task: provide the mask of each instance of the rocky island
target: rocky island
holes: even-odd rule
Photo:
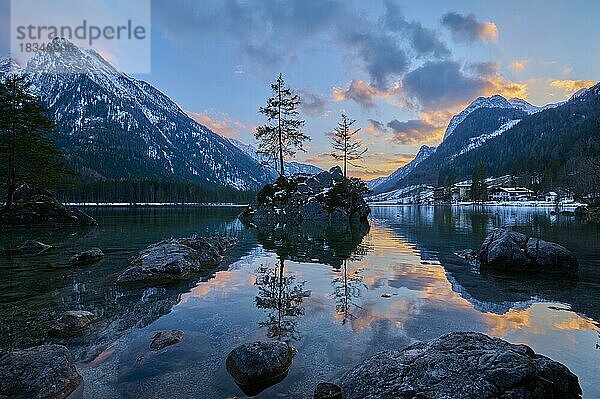
[[[97,225],[96,220],[81,211],[64,205],[57,200],[50,191],[44,189],[31,186],[23,182],[14,193],[14,202],[10,208],[4,207],[0,208],[0,225],[27,226],[59,227],[64,226],[93,226]]]
[[[306,221],[340,222],[365,221],[371,210],[363,198],[368,189],[360,179],[352,178],[345,178],[340,167],[335,167],[327,171],[321,172],[313,176],[298,174],[289,177],[281,176],[275,183],[264,186],[259,192],[256,201],[245,210],[240,217],[245,222],[257,224],[262,223],[298,223]]]

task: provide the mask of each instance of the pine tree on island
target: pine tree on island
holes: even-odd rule
[[[355,138],[360,129],[353,130],[352,125],[357,121],[348,118],[345,114],[341,114],[341,120],[332,133],[331,141],[333,150],[332,156],[337,160],[343,161],[343,173],[345,178],[347,178],[347,166],[348,164],[355,167],[359,167],[354,161],[362,160],[364,155],[368,149],[362,149],[362,143]]]
[[[259,144],[258,149],[258,153],[264,155],[270,159],[277,160],[278,166],[278,172],[281,177],[285,176],[284,162],[286,157],[294,157],[297,151],[306,151],[303,147],[304,142],[310,140],[309,136],[302,132],[302,128],[304,124],[304,120],[300,119],[298,109],[301,103],[300,97],[291,89],[285,84],[282,74],[280,74],[276,81],[271,86],[273,96],[268,98],[266,107],[260,107],[259,112],[266,116],[267,122],[265,125],[257,127],[255,137]]]

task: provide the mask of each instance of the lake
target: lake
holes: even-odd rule
[[[600,398],[600,387],[597,383],[600,370],[600,227],[574,218],[549,215],[549,209],[526,208],[390,207],[373,207],[369,226],[324,226],[315,223],[290,229],[245,228],[236,218],[241,208],[100,208],[87,211],[99,221],[99,227],[87,228],[1,231],[0,247],[12,248],[31,238],[54,246],[48,251],[36,256],[0,256],[0,290],[1,348],[7,350],[31,346],[47,341],[46,332],[58,314],[66,310],[85,309],[100,315],[103,321],[81,336],[58,342],[68,346],[76,358],[85,383],[76,395],[88,398],[218,398],[246,397],[225,370],[225,357],[235,346],[256,340],[279,339],[291,342],[298,351],[286,380],[260,393],[257,398],[310,398],[317,383],[334,380],[363,359],[382,350],[403,348],[416,341],[435,338],[452,331],[476,331],[531,346],[534,350],[568,366],[578,376],[586,398]],[[476,268],[452,254],[461,249],[479,247],[489,229],[505,227],[564,245],[575,253],[580,263],[579,280],[522,279],[480,274]],[[173,285],[135,289],[116,286],[114,281],[133,255],[148,245],[166,238],[218,234],[239,237],[240,243],[227,253],[219,271],[209,276],[199,276]],[[153,333],[167,328],[185,331],[181,343],[155,353],[148,348]],[[100,247],[107,257],[92,266],[69,267],[68,256],[91,247]]]

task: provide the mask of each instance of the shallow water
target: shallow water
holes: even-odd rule
[[[586,398],[600,397],[597,379],[600,369],[600,251],[600,228],[572,218],[550,216],[547,210],[518,208],[376,207],[371,214],[370,227],[328,227],[315,224],[293,229],[246,229],[236,218],[240,208],[114,208],[89,210],[101,225],[91,229],[1,231],[0,247],[11,248],[30,238],[54,245],[52,249],[38,256],[0,256],[0,308],[2,349],[25,347],[46,341],[45,332],[56,315],[65,310],[84,308],[102,316],[102,321],[80,338],[58,341],[72,349],[85,382],[82,395],[87,398],[229,398],[245,396],[225,371],[224,361],[229,351],[240,344],[261,339],[288,340],[299,350],[286,380],[260,393],[257,398],[309,398],[317,382],[334,380],[365,357],[382,350],[402,348],[415,341],[434,338],[451,331],[473,330],[531,346],[535,350],[567,365],[579,378]],[[560,243],[575,252],[580,262],[579,280],[558,282],[541,278],[525,280],[482,274],[452,254],[457,249],[478,248],[490,227],[510,226],[515,230]],[[139,249],[165,238],[216,233],[240,237],[240,244],[228,253],[220,271],[170,286],[139,289],[124,289],[114,285],[115,278]],[[150,352],[149,341],[156,330],[177,329],[184,331],[182,342],[163,351]],[[72,268],[66,263],[72,253],[95,246],[103,249],[107,257],[93,266]]]

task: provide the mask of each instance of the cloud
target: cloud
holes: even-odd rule
[[[361,80],[352,80],[347,89],[336,87],[334,87],[332,94],[333,99],[335,102],[339,102],[351,100],[356,102],[364,108],[369,109],[373,108],[375,106],[374,99],[383,95],[382,91]]]
[[[496,24],[492,22],[478,22],[474,14],[462,15],[455,12],[448,12],[442,16],[441,22],[443,26],[449,29],[455,41],[470,44],[476,42],[488,43],[496,41],[498,36],[498,30]]]
[[[451,114],[444,112],[435,112],[431,113],[422,113],[420,119],[413,119],[402,122],[395,119],[389,122],[386,126],[392,131],[392,136],[391,141],[397,144],[410,144],[437,143],[442,139],[446,126]]]
[[[514,60],[509,66],[509,68],[513,70],[515,73],[524,71],[529,63],[529,60]]]
[[[437,32],[431,29],[424,28],[419,22],[414,21],[408,22],[401,13],[400,7],[397,3],[391,0],[385,0],[385,17],[384,15],[385,26],[392,31],[404,35],[410,39],[413,49],[418,57],[432,56],[442,58],[450,56],[451,52],[445,43],[441,41]]]
[[[550,87],[562,91],[566,99],[579,90],[590,87],[596,84],[596,81],[588,80],[552,80],[548,83]]]
[[[250,127],[225,115],[221,115],[220,117],[211,116],[208,112],[198,112],[186,111],[186,114],[199,123],[214,132],[224,137],[232,137],[236,138],[239,137],[241,132],[251,130]]]
[[[462,103],[467,99],[474,98],[478,96],[486,86],[485,80],[480,77],[467,75],[463,73],[461,64],[456,61],[434,61],[426,63],[422,66],[406,74],[402,81],[402,85],[404,92],[408,97],[416,99],[420,105],[427,110],[448,108],[458,103]]]
[[[157,2],[152,14],[156,17],[156,25],[165,37],[187,48],[195,48],[199,40],[210,40],[228,45],[233,48],[234,56],[257,67],[263,72],[274,73],[282,63],[300,58],[303,51],[317,43],[332,44],[342,51],[346,60],[358,60],[360,66],[368,73],[370,84],[382,90],[409,70],[412,55],[419,57],[448,57],[451,51],[440,40],[436,31],[423,27],[420,23],[406,20],[395,3],[387,0],[383,13],[370,18],[347,1],[339,0],[308,1],[302,0],[249,2],[242,0],[211,2],[195,2],[187,0],[175,0],[167,2]]]
[[[325,108],[327,104],[327,99],[315,93],[311,90],[307,88],[298,91],[298,93],[302,101],[300,105],[300,109],[306,114],[312,116],[321,116],[327,113],[326,112]]]
[[[368,119],[367,124],[363,130],[368,134],[375,137],[379,137],[383,135],[387,132],[387,129],[385,125],[381,122],[377,120],[372,119]]]

